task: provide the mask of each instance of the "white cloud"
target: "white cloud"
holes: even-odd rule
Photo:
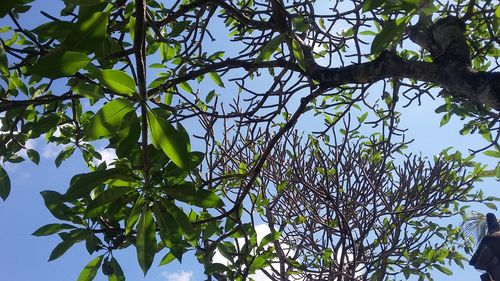
[[[43,148],[41,153],[43,158],[48,159],[53,159],[62,151],[64,147],[60,145],[56,145],[53,143],[47,143]]]
[[[96,159],[95,162],[97,166],[103,162],[107,162],[106,163],[108,166],[118,158],[114,149],[106,148],[96,151],[102,156],[102,160]]]
[[[25,144],[25,147],[28,149],[35,149],[36,145],[36,140],[32,139],[28,139]]]
[[[193,272],[191,271],[188,272],[184,271],[178,271],[173,273],[167,272],[162,272],[161,274],[164,278],[165,281],[191,281],[192,275],[193,277]]]

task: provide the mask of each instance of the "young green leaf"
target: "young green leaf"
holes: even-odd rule
[[[106,69],[95,73],[95,77],[109,89],[119,94],[131,96],[135,92],[136,86],[134,81],[132,77],[128,74],[120,70]]]
[[[80,281],[92,281],[95,277],[100,266],[102,262],[104,255],[100,255],[88,263],[80,273],[80,274],[77,280]]]
[[[489,151],[485,151],[484,154],[488,156],[496,158],[500,158],[500,151],[498,150],[487,150]]]
[[[105,104],[101,109],[97,111],[88,124],[85,129],[85,133],[90,139],[94,139],[103,137],[107,137],[115,135],[119,130],[125,115],[130,112],[134,110],[132,103],[127,100],[123,99],[115,99]]]
[[[276,50],[284,40],[286,37],[286,35],[287,34],[283,33],[272,39],[264,46],[255,60],[255,63],[259,63],[263,61],[268,61],[270,57]]]
[[[33,66],[28,68],[28,72],[31,74],[37,75],[51,79],[55,79],[72,75],[87,65],[91,61],[85,54],[77,52],[69,51],[61,52],[63,51],[56,51],[48,55],[41,57]]]
[[[0,76],[8,77],[10,73],[9,69],[8,68],[8,60],[3,44],[0,44]]]
[[[300,44],[297,40],[293,39],[292,42],[292,48],[293,54],[299,65],[302,70],[306,71],[306,65],[304,56],[302,48]]]
[[[182,87],[180,88],[189,93],[193,93],[193,89],[192,88],[189,84],[188,82],[182,82],[178,84],[180,85],[178,86]]]
[[[155,223],[151,211],[147,205],[143,211],[141,215],[137,226],[137,230],[136,247],[138,260],[141,267],[145,275],[151,266],[156,252]]]
[[[293,23],[294,29],[299,32],[307,32],[307,31],[309,28],[309,24],[305,19],[303,16],[297,16],[292,19]]]
[[[214,83],[220,87],[224,88],[225,86],[222,80],[221,79],[221,78],[217,72],[209,72],[210,79],[211,78],[214,82]]]
[[[371,54],[377,54],[386,49],[393,44],[397,43],[401,37],[403,33],[407,23],[408,18],[405,17],[396,21],[388,21],[381,31],[375,37],[372,43],[371,48]]]
[[[453,274],[453,272],[449,269],[443,266],[438,264],[434,264],[433,266],[443,273],[449,276]]]
[[[1,165],[0,167],[0,197],[5,201],[9,194],[10,194],[11,186],[10,179],[7,173],[3,167]]]
[[[163,116],[162,109],[156,108],[148,112],[148,117],[151,135],[151,141],[156,148],[161,148],[168,157],[180,168],[187,171],[190,167],[188,144],[182,134],[175,129]]]

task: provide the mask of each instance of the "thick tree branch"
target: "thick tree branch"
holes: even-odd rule
[[[67,93],[60,96],[54,96],[52,95],[44,96],[30,100],[8,100],[0,99],[0,113],[9,110],[17,108],[25,108],[29,106],[34,106],[48,104],[55,102],[59,102],[67,100],[76,99],[82,98],[84,96],[76,95],[71,95]]]
[[[473,103],[490,106],[497,110],[500,110],[500,72],[481,72],[475,71],[465,66],[459,67],[453,64],[449,65],[416,61],[409,61],[402,58],[391,52],[383,52],[375,61],[338,68],[328,68],[320,66],[314,62],[311,58],[308,58],[307,74],[319,82],[322,87],[334,87],[350,83],[369,83],[388,78],[405,78],[428,82],[437,84],[441,86],[450,94],[455,97],[463,98]]]

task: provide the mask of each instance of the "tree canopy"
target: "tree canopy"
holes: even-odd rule
[[[135,246],[139,265],[145,274],[154,262],[164,265],[193,249],[209,280],[245,280],[257,272],[273,280],[397,280],[411,276],[431,280],[433,268],[449,275],[451,262],[462,266],[474,243],[458,226],[437,224],[436,219],[466,214],[469,203],[482,202],[493,208],[497,199],[473,188],[485,177],[500,177],[500,164],[491,168],[475,160],[474,155],[480,153],[500,159],[500,105],[499,38],[500,8],[491,0],[445,1],[415,0],[292,1],[284,0],[207,0],[147,1],[62,0],[58,9],[41,10],[46,21],[36,26],[25,26],[34,0],[2,0],[0,4],[0,155],[2,162],[19,163],[27,158],[38,165],[41,155],[26,143],[39,138],[64,147],[54,161],[57,167],[72,156],[81,158],[89,169],[73,176],[65,193],[48,190],[41,193],[46,207],[58,221],[44,225],[34,232],[35,236],[59,235],[61,239],[48,260],[58,259],[76,243],[84,242],[89,254],[99,253],[81,270],[78,280],[93,280],[99,270],[111,280],[126,280],[114,252]],[[449,148],[430,158],[415,152],[400,121],[409,107],[425,106],[429,99],[440,100],[435,119],[443,126],[455,117],[463,124],[460,134],[480,134],[485,144],[470,147],[470,155]],[[0,197],[6,201],[12,188],[7,171],[0,165]],[[117,155],[113,162],[102,161],[97,147],[105,145]],[[268,234],[257,238],[256,225],[267,224]],[[217,254],[225,257],[223,261],[212,258]]]

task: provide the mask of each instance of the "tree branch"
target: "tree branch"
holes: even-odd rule
[[[64,94],[60,96],[54,96],[52,95],[48,96],[44,96],[30,100],[8,100],[0,99],[0,112],[2,112],[16,108],[25,108],[29,106],[32,106],[48,104],[54,102],[58,102],[73,99],[78,99],[84,97],[79,95],[74,95]]]
[[[311,77],[319,82],[321,86],[328,88],[342,85],[350,83],[357,83],[361,84],[375,82],[382,79],[389,78],[405,78],[428,82],[437,84],[441,86],[450,94],[455,97],[465,99],[476,104],[490,106],[496,110],[500,110],[500,72],[481,72],[473,70],[465,66],[459,67],[453,64],[443,64],[414,61],[409,61],[402,58],[393,53],[385,51],[377,59],[373,61],[340,68],[328,68],[320,66],[312,59],[310,54],[307,54],[307,74]]]

